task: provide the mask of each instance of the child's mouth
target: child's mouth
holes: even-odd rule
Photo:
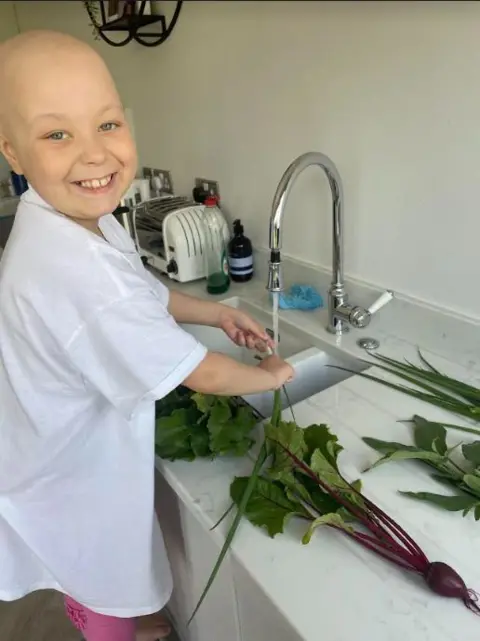
[[[116,175],[117,174],[110,174],[101,178],[99,178],[79,181],[75,181],[74,184],[79,187],[84,191],[93,194],[102,194],[108,191],[112,184]]]

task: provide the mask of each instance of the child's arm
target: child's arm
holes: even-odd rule
[[[168,305],[168,310],[178,324],[196,324],[205,325],[222,329],[232,341],[241,346],[252,348],[257,348],[264,352],[266,345],[273,347],[273,342],[263,327],[248,315],[240,310],[218,303],[196,298],[171,290]]]
[[[225,310],[226,306],[219,303],[200,299],[176,291],[170,290],[168,305],[168,310],[178,324],[195,324],[218,327],[219,325],[221,314]]]
[[[262,360],[258,366],[249,366],[239,362],[223,354],[208,352],[206,356],[193,372],[184,380],[183,384],[193,390],[201,393],[228,396],[238,396],[263,392],[277,389],[293,378],[294,371],[290,365],[277,356],[271,356]]]

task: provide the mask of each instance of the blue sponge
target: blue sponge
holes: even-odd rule
[[[280,309],[288,309],[311,310],[323,307],[323,300],[321,296],[315,288],[309,285],[301,285],[297,284],[292,286],[288,292],[281,292],[279,296],[279,305]]]

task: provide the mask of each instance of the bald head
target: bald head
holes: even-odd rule
[[[62,212],[75,211],[82,216],[90,216],[92,211],[109,211],[110,200],[101,200],[100,195],[108,192],[112,202],[120,197],[128,187],[135,173],[136,165],[136,153],[125,118],[123,108],[113,80],[103,60],[91,46],[69,35],[50,31],[31,31],[15,36],[0,45],[0,149],[14,170],[25,175],[32,186],[49,202]],[[92,186],[79,189],[82,183],[87,184],[112,178],[112,191],[105,190],[92,200]]]
[[[28,98],[34,96],[34,88],[39,86],[48,78],[52,79],[56,75],[58,82],[73,80],[78,70],[89,70],[93,73],[101,74],[106,82],[114,87],[110,74],[103,60],[92,47],[70,35],[53,31],[39,30],[26,32],[9,39],[0,45],[0,85],[2,89],[0,96],[0,127],[11,131],[15,116],[24,111],[28,111]]]
[[[91,47],[82,41],[71,36],[60,32],[44,30],[32,30],[17,35],[7,40],[0,44],[0,58],[2,65],[8,65],[14,62],[21,62],[27,60],[32,61],[31,56],[44,56],[57,55],[74,51],[82,51],[93,55],[97,55]]]

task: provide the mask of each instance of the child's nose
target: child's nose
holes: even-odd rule
[[[87,164],[100,164],[106,159],[106,150],[102,140],[98,137],[92,137],[82,141],[81,160]]]

